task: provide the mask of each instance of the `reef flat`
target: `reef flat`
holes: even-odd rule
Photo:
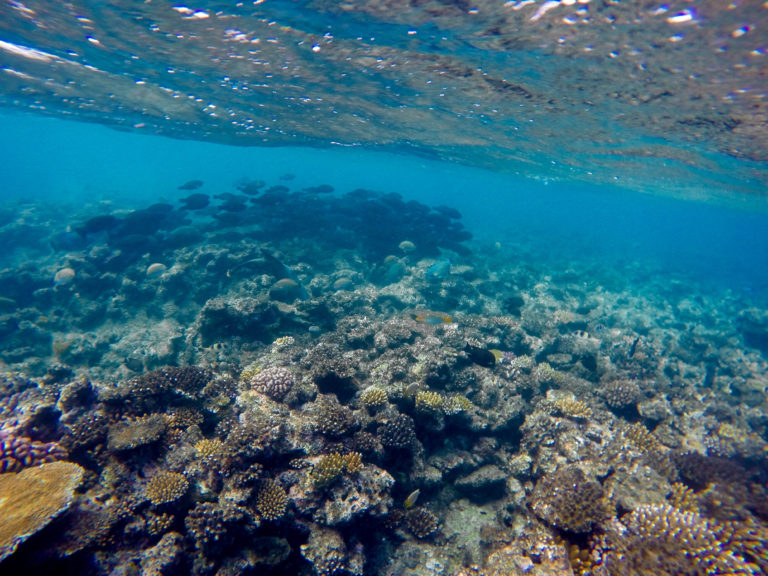
[[[452,206],[431,206],[380,190],[337,191],[325,183],[293,191],[282,182],[241,181],[233,191],[211,196],[198,180],[180,184],[184,199],[127,210],[103,204],[68,209],[35,204],[0,211],[0,241],[14,249],[0,255],[0,501],[6,501],[0,544],[1,573],[114,574],[499,575],[768,574],[768,314],[752,293],[695,291],[674,276],[653,276],[641,265],[618,272],[529,252],[524,245],[488,245],[473,238]]]

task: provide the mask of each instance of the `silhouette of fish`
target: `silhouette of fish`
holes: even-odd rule
[[[190,180],[183,184],[178,187],[179,190],[195,190],[199,188],[203,185],[203,181],[199,180]]]
[[[194,193],[179,201],[184,205],[179,209],[186,210],[198,210],[206,207],[210,204],[210,200],[208,195],[200,193]]]

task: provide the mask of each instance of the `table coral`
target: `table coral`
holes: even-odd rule
[[[0,526],[0,561],[14,552],[19,544],[41,529],[70,506],[74,498],[74,490],[81,482],[84,471],[79,465],[67,462],[45,463],[35,468],[27,468],[16,474],[0,474],[0,517],[4,518]]]

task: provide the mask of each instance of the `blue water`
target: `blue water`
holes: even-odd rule
[[[655,274],[677,274],[680,280],[746,294],[762,302],[768,298],[768,197],[737,197],[731,203],[684,200],[636,192],[612,186],[591,186],[554,179],[527,179],[403,154],[379,153],[353,148],[321,149],[303,148],[247,148],[126,133],[95,125],[7,112],[0,116],[2,133],[0,153],[7,168],[0,173],[0,189],[4,203],[30,202],[69,203],[75,206],[105,204],[115,209],[138,208],[160,201],[175,201],[189,193],[177,187],[192,178],[205,182],[200,191],[211,194],[232,191],[235,182],[244,177],[279,183],[286,173],[296,177],[286,183],[295,189],[329,182],[339,194],[361,188],[394,193],[432,205],[446,204],[461,210],[466,227],[484,244],[519,245],[542,260],[561,267],[580,262],[620,273],[623,267],[641,263]]]

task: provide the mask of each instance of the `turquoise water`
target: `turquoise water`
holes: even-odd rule
[[[477,2],[373,0],[178,4],[26,1],[0,4],[0,573],[82,575],[519,576],[768,575],[768,137],[764,117],[766,4],[759,2]]]

